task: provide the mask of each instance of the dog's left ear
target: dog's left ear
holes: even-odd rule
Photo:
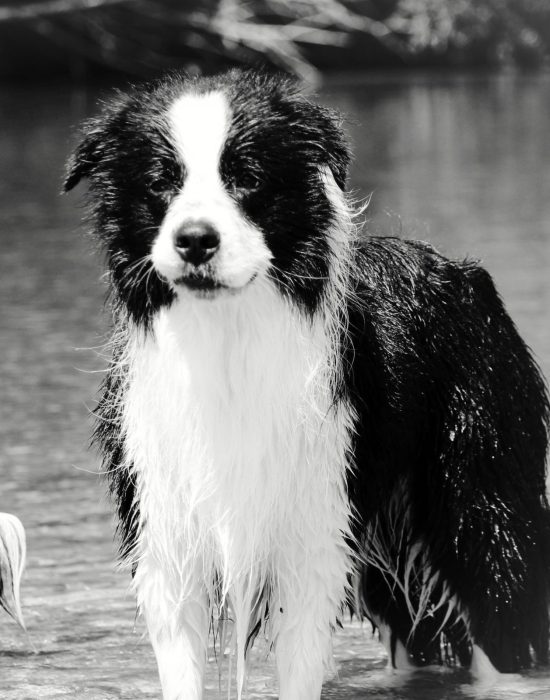
[[[304,99],[300,96],[294,103],[297,118],[296,123],[300,124],[303,131],[302,137],[310,150],[312,162],[321,167],[329,167],[336,183],[341,190],[345,192],[351,156],[348,140],[342,127],[343,118],[335,111]]]
[[[345,133],[342,127],[343,117],[335,111],[324,108],[321,108],[322,113],[323,131],[323,144],[326,156],[326,163],[330,169],[338,186],[342,191],[346,190],[347,181],[351,159],[351,149]]]

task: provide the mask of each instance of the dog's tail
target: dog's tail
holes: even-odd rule
[[[26,560],[26,540],[24,527],[18,518],[8,513],[0,513],[0,606],[25,630],[20,601],[20,584]]]

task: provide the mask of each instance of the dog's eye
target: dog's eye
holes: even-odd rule
[[[170,182],[163,178],[152,179],[148,184],[148,189],[151,194],[156,197],[165,197],[170,196],[173,191],[173,186]]]
[[[167,184],[164,180],[158,179],[152,180],[149,184],[149,189],[152,193],[157,194],[162,194],[166,189]]]
[[[245,172],[234,178],[233,182],[236,190],[247,192],[252,192],[256,191],[261,188],[263,183],[260,177],[251,172]]]

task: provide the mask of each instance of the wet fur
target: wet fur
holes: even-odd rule
[[[356,238],[352,208],[344,194],[349,155],[336,116],[304,99],[287,80],[236,71],[217,78],[191,81],[177,77],[117,97],[88,126],[69,166],[67,189],[88,176],[96,231],[107,252],[115,326],[113,362],[103,388],[96,433],[118,512],[123,555],[134,571],[138,600],[147,617],[167,697],[199,697],[208,626],[230,605],[235,615],[239,689],[244,684],[246,640],[262,626],[275,646],[283,700],[319,698],[323,670],[330,666],[330,634],[346,602],[380,627],[393,663],[402,658],[417,666],[439,662],[471,664],[473,650],[481,649],[499,671],[514,671],[547,661],[549,528],[545,475],[549,409],[545,386],[534,361],[504,309],[488,273],[476,263],[450,261],[424,243],[387,238]],[[217,92],[227,95],[231,120],[219,158],[220,183],[271,254],[270,265],[239,292],[215,300],[185,296],[152,271],[149,256],[172,200],[185,190],[185,174],[167,115],[180,95]],[[259,192],[238,190],[238,174],[270,173]],[[154,184],[161,177],[172,187],[160,196]],[[172,628],[157,626],[160,619],[175,619]],[[173,614],[181,609],[181,630]]]

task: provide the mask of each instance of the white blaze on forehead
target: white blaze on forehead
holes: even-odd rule
[[[227,99],[223,93],[217,91],[204,94],[187,94],[179,98],[170,108],[169,117],[176,147],[191,177],[197,174],[213,176],[218,173],[219,160],[229,127],[231,115]]]
[[[232,288],[242,287],[263,271],[267,270],[272,256],[260,230],[247,220],[238,204],[225,187],[220,174],[220,159],[226,140],[232,116],[228,100],[221,90],[203,94],[186,94],[177,99],[170,108],[168,114],[172,139],[186,170],[183,186],[171,201],[152,249],[152,258],[156,271],[174,283],[191,269],[185,266],[175,247],[175,238],[186,221],[197,220],[207,223],[217,231],[220,237],[220,248],[209,264],[217,281],[224,286]]]

